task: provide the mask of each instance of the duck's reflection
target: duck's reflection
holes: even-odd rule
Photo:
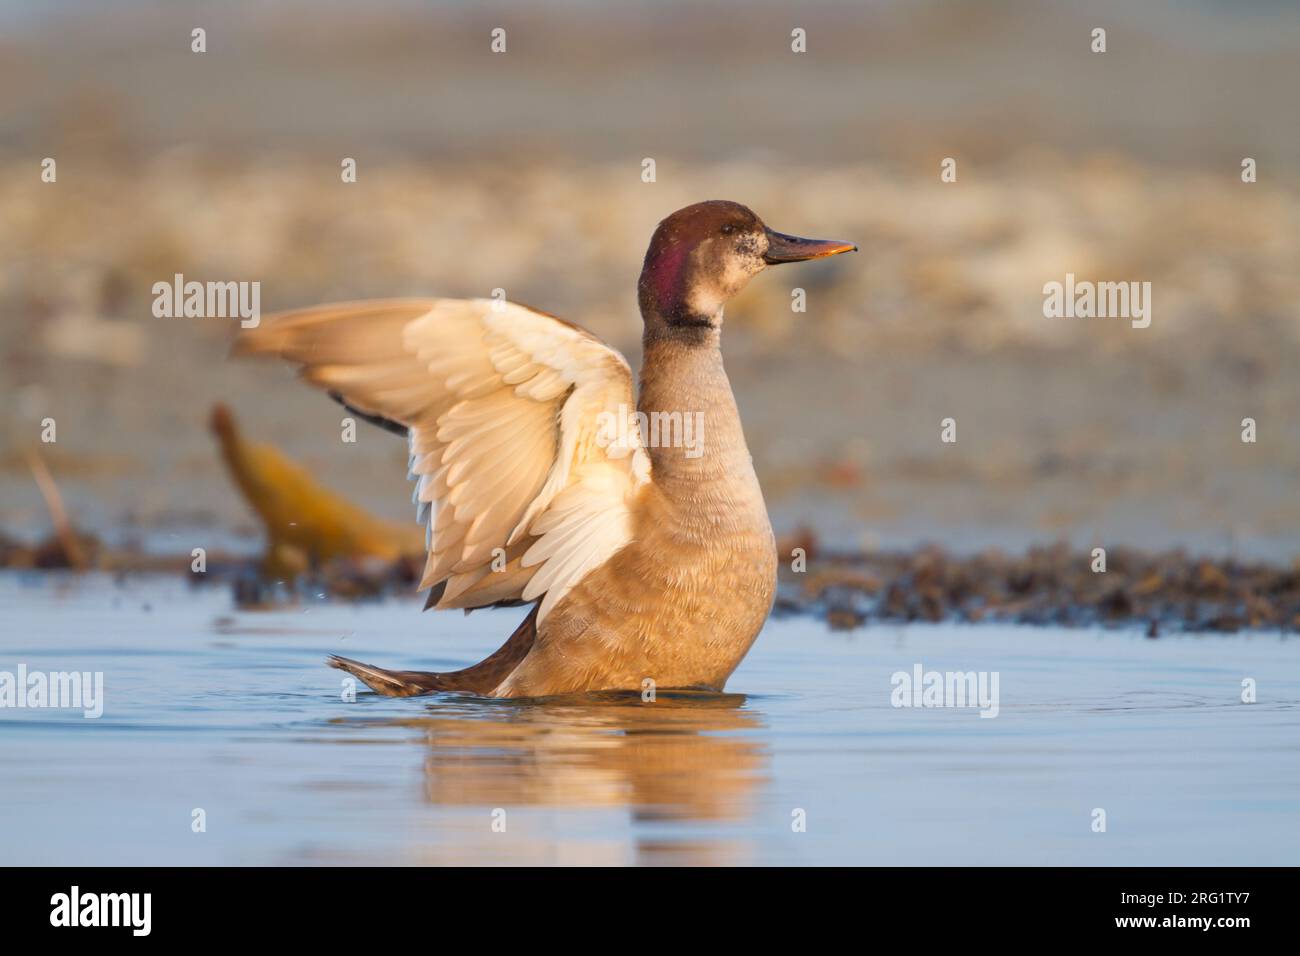
[[[503,701],[446,697],[429,702],[419,716],[383,722],[418,729],[426,745],[424,792],[428,802],[444,808],[503,808],[512,822],[520,810],[533,839],[565,841],[584,829],[586,851],[606,850],[576,854],[586,862],[601,862],[618,853],[607,838],[582,825],[600,817],[591,811],[618,810],[625,823],[617,845],[632,837],[635,863],[742,863],[748,852],[734,836],[718,837],[716,824],[744,823],[752,817],[755,788],[765,779],[768,758],[762,735],[763,721],[741,695],[661,691],[654,702],[643,702],[639,695],[612,694],[530,701]],[[584,811],[570,815],[544,814],[546,825],[534,825],[546,809]],[[515,841],[494,841],[498,850]]]

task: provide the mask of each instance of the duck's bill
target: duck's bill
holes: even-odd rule
[[[796,262],[817,259],[858,250],[856,244],[841,241],[808,239],[767,230],[769,245],[764,257],[767,264],[774,264]]]

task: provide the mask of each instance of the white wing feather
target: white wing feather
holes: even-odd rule
[[[635,423],[631,371],[622,356],[587,332],[551,316],[514,304],[488,300],[427,299],[370,301],[319,307],[272,317],[240,338],[240,351],[278,354],[301,365],[304,378],[341,395],[351,407],[407,425],[419,518],[428,524],[428,556],[420,587],[444,585],[437,607],[474,607],[504,601],[540,601],[539,623],[572,586],[632,540],[632,502],[651,474]],[[628,427],[613,429],[622,416]]]

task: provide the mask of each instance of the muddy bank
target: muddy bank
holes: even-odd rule
[[[1234,632],[1253,629],[1290,631],[1300,629],[1300,568],[1197,557],[1180,551],[1152,553],[1116,548],[1106,554],[1105,571],[1096,571],[1094,554],[1059,545],[1033,548],[1018,556],[992,550],[961,557],[936,548],[890,553],[842,553],[811,556],[804,571],[793,571],[790,562],[782,569],[775,614],[808,614],[825,619],[833,629],[852,629],[874,621],[996,621],[1072,627],[1144,625],[1150,638],[1169,632]]]
[[[1033,548],[1016,555],[994,550],[960,556],[935,547],[896,552],[826,551],[811,536],[802,533],[781,539],[782,563],[774,614],[808,616],[823,620],[834,630],[850,630],[878,622],[1004,622],[1063,627],[1143,626],[1150,637],[1179,632],[1234,632],[1252,630],[1300,631],[1300,566],[1199,557],[1180,551],[1150,553],[1129,549],[1110,549],[1104,571],[1094,571],[1094,554],[1061,545]],[[422,565],[418,559],[337,559],[313,565],[291,578],[268,576],[265,563],[257,557],[216,552],[205,555],[203,571],[196,573],[192,556],[162,556],[132,549],[108,549],[92,536],[81,536],[86,570],[112,571],[119,575],[162,574],[185,576],[197,587],[230,587],[237,606],[247,609],[277,607],[307,599],[348,601],[414,596]],[[30,545],[0,535],[0,569],[35,571],[72,570],[56,535]],[[804,561],[793,558],[801,548]]]

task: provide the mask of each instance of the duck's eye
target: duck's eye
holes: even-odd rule
[[[726,224],[721,227],[721,231],[723,235],[728,235],[732,234],[735,230],[735,226],[732,224]]]

